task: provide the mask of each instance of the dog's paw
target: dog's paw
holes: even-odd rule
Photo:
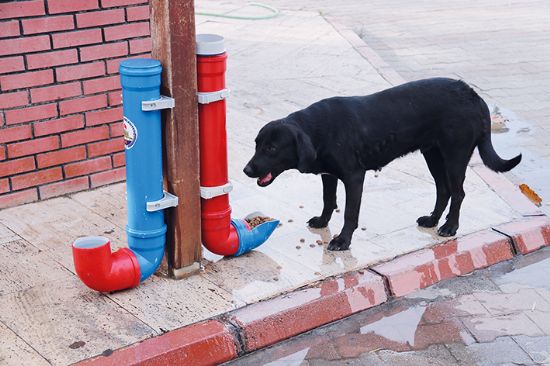
[[[332,239],[328,246],[328,250],[335,251],[340,251],[347,250],[351,244],[350,240],[345,239],[339,236],[333,239]]]
[[[439,220],[432,216],[422,216],[417,219],[417,224],[422,227],[429,228],[435,227],[438,223]]]
[[[328,224],[328,220],[325,219],[320,216],[319,216],[311,218],[308,222],[308,225],[312,228],[325,228]]]
[[[447,222],[439,228],[438,233],[440,236],[447,237],[454,236],[456,233],[458,228],[458,224],[454,224]]]

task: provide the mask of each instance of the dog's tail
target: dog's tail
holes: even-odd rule
[[[523,156],[520,154],[510,160],[506,160],[499,157],[494,148],[492,144],[490,131],[483,136],[478,144],[478,149],[482,160],[485,165],[492,170],[496,172],[506,172],[512,169],[519,164]]]

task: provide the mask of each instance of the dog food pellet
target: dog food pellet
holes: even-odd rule
[[[293,222],[293,219],[289,219],[288,222],[291,223]]]
[[[319,276],[322,274],[319,272],[314,272],[314,275]]]
[[[358,270],[359,275],[360,274],[364,274],[364,271],[362,270]]]
[[[257,226],[266,222],[273,221],[273,219],[269,217],[255,216],[257,217],[254,217],[249,219],[245,219],[245,221],[249,224],[251,228],[253,228]]]
[[[274,276],[273,281],[278,281],[279,280],[276,276],[275,278]]]
[[[305,239],[301,238],[300,241],[302,243],[306,242],[305,241]]]
[[[338,213],[342,211],[339,209],[334,210]]]
[[[366,227],[362,227],[361,229],[362,231],[366,231],[368,229]]]
[[[317,240],[316,243],[318,244],[322,244],[322,241],[321,240]]]
[[[276,269],[279,270],[283,268],[281,266],[277,266]]]
[[[297,245],[296,248],[297,249],[301,249],[301,246]]]
[[[322,240],[321,242],[316,243],[320,246],[324,245],[323,244]]]
[[[317,245],[313,244],[308,245],[312,248],[313,248]]]
[[[300,205],[299,208],[304,208],[304,206],[302,205]]]
[[[283,225],[284,224],[280,223],[276,226],[278,227],[282,227]]]

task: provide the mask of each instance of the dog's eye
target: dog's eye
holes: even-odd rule
[[[276,150],[276,146],[272,145],[268,145],[266,148],[267,152],[274,153]]]

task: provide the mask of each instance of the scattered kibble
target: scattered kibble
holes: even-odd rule
[[[334,210],[338,213],[342,211],[339,209]]]
[[[301,249],[301,246],[297,245],[296,248],[297,249]]]
[[[302,237],[300,240],[301,243],[304,243],[305,241],[304,237],[303,239]]]
[[[279,281],[279,280],[276,276],[275,278],[274,276],[273,281]]]
[[[289,219],[288,222],[291,223],[293,222],[293,219]]]
[[[280,223],[276,226],[278,227],[282,227],[283,225],[284,224]]]
[[[300,205],[299,208],[301,208],[301,209],[305,207],[302,205]]]
[[[361,227],[362,232],[363,231],[366,231],[368,229],[365,227]]]
[[[313,248],[317,245],[313,244],[308,245],[312,248]]]
[[[273,219],[269,217],[268,217],[257,216],[249,219],[245,219],[248,224],[249,224],[251,228],[253,228],[257,226],[266,222],[273,221]]]
[[[319,276],[322,274],[319,272],[314,272],[314,275]]]
[[[317,245],[318,244],[322,244],[322,240],[316,240]]]
[[[276,269],[279,270],[283,268],[281,266],[277,266]]]
[[[358,270],[359,275],[360,274],[364,274],[364,271],[362,270]]]

